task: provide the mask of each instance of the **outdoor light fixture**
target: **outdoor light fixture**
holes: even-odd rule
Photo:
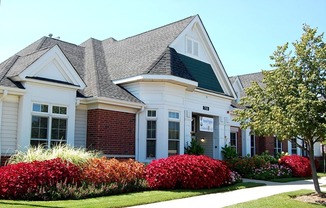
[[[200,140],[201,142],[205,142],[205,138],[201,138]]]

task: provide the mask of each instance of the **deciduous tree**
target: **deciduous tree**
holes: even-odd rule
[[[306,151],[309,155],[315,189],[317,193],[321,193],[318,181],[315,163],[314,162],[314,143],[325,141],[326,131],[326,94],[325,90],[326,84],[326,46],[323,40],[323,33],[317,36],[317,29],[312,28],[304,24],[301,39],[292,43],[293,47],[293,52],[289,50],[289,43],[277,47],[277,49],[270,58],[274,63],[270,65],[274,70],[267,71],[263,71],[263,85],[259,85],[253,81],[252,86],[246,89],[246,96],[241,100],[241,104],[248,107],[243,110],[236,110],[238,117],[236,120],[240,122],[242,128],[249,128],[258,135],[276,135],[279,140],[288,140],[292,138],[296,138],[303,141],[298,143],[299,147]]]

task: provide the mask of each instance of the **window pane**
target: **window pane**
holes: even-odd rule
[[[48,105],[41,105],[41,112],[48,112]]]
[[[59,114],[59,107],[57,106],[53,106],[52,108],[52,112],[58,114]]]
[[[57,106],[53,106],[52,109],[52,113],[56,114],[60,114],[65,115],[67,114],[67,108],[65,107]]]
[[[66,140],[67,120],[65,119],[52,118],[51,136],[51,140]]]
[[[60,107],[60,114],[67,114],[67,108],[65,107]]]
[[[31,137],[32,138],[46,139],[47,138],[48,122],[48,118],[44,117],[34,116],[32,116]]]
[[[179,122],[175,122],[169,121],[169,133],[168,131],[169,137],[167,138],[172,139],[174,139],[179,140],[179,136],[180,128]]]
[[[169,112],[169,118],[178,119],[179,119],[179,113],[175,112]]]
[[[35,104],[34,102],[33,107],[33,111],[38,112],[42,111],[41,110],[41,105],[39,104]]]
[[[156,121],[147,121],[147,138],[156,138]]]
[[[30,145],[34,147],[41,146],[39,145],[46,147],[47,147],[48,143],[47,144],[47,140],[31,140]]]
[[[149,117],[156,117],[156,111],[154,110],[148,110],[147,115]]]
[[[147,147],[146,152],[146,157],[156,157],[156,140],[147,140],[146,149]]]
[[[48,105],[39,104],[35,103],[33,103],[33,111],[38,112],[48,112]]]
[[[169,141],[168,144],[168,156],[175,155],[179,154],[179,141]]]

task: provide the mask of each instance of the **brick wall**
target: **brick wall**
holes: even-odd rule
[[[102,151],[104,154],[115,155],[135,155],[135,114],[113,111],[98,109],[88,110],[87,127],[87,147],[90,149],[94,149]]]
[[[274,149],[275,145],[274,141],[274,137],[270,136],[264,136],[266,137],[258,136],[260,137],[256,137],[256,154],[261,154],[267,150],[268,151],[270,155],[274,155]],[[284,152],[288,152],[288,142],[286,141],[282,141],[282,151]]]

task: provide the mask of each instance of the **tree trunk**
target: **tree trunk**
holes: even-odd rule
[[[322,194],[320,188],[320,186],[318,180],[317,174],[316,167],[314,159],[314,147],[313,142],[308,142],[309,148],[309,154],[310,164],[312,172],[312,177],[314,185],[315,191],[320,195]]]

